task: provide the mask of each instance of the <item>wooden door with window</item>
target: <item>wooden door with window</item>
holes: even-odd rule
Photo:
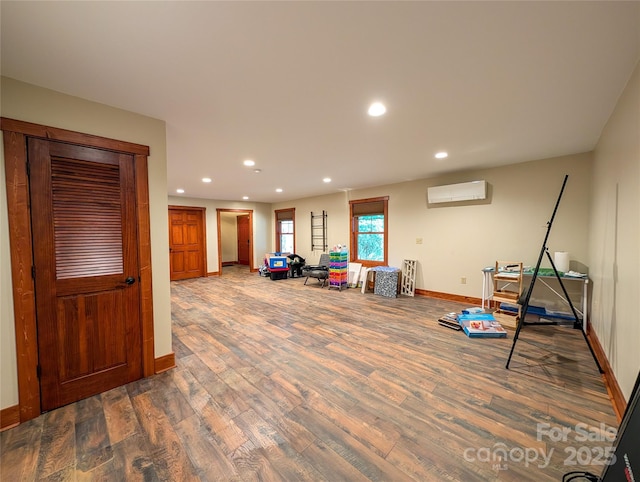
[[[139,379],[143,376],[140,302],[136,189],[134,155],[33,138],[28,140],[28,161],[34,258],[38,351],[42,410],[46,411]]]
[[[250,247],[250,240],[249,217],[248,215],[242,215],[237,217],[237,231],[238,253],[238,264],[245,265],[249,265]]]
[[[171,206],[169,210],[170,277],[171,281],[205,276],[205,257],[204,222],[204,208],[177,207]]]

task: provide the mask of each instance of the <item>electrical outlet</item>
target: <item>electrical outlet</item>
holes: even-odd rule
[[[461,284],[466,284],[467,280],[466,277],[461,277]]]
[[[423,238],[416,238],[416,244],[422,244],[423,242]]]

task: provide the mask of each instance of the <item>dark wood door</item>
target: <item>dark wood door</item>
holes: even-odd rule
[[[205,247],[204,238],[204,209],[183,209],[171,207],[169,211],[169,235],[170,257],[170,280],[178,280],[205,276],[204,251]]]
[[[142,377],[142,354],[138,249],[134,156],[39,139],[29,139],[28,146],[36,296],[36,306],[41,396],[41,409],[46,411],[124,384]]]
[[[238,264],[245,265],[249,265],[250,247],[250,240],[249,217],[248,215],[237,216],[237,229],[238,251]]]

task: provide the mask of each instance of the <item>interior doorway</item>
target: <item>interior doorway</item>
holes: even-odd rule
[[[253,236],[253,210],[227,209],[217,209],[218,255],[218,274],[222,276],[224,266],[246,266],[249,271],[255,271],[253,247],[254,243]]]
[[[237,259],[237,264],[249,266],[250,254],[249,246],[250,242],[249,227],[249,215],[240,215],[236,217],[237,223],[237,250],[238,254]]]
[[[206,231],[205,208],[180,206],[169,206],[169,241],[170,263],[170,281],[206,276],[206,242],[205,235]]]

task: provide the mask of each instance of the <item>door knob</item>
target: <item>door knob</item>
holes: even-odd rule
[[[127,285],[131,285],[135,283],[135,278],[130,276],[131,277],[126,278],[125,282]]]

